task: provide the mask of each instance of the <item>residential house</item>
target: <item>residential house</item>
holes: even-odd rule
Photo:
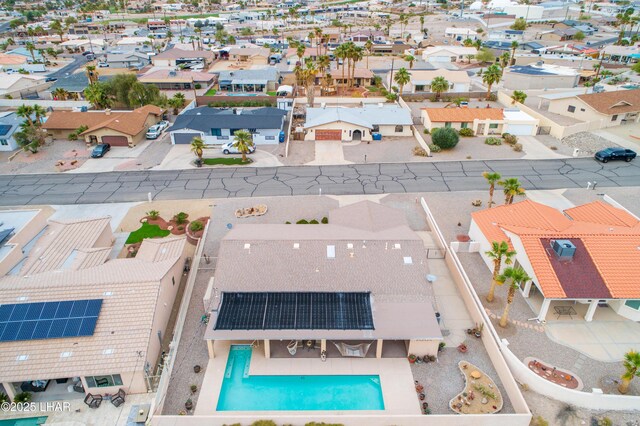
[[[147,129],[161,120],[165,110],[152,105],[147,105],[132,111],[114,111],[106,110],[101,112],[97,111],[80,112],[72,111],[53,111],[41,127],[47,131],[48,135],[56,139],[67,139],[69,134],[75,131],[82,126],[89,127],[80,136],[89,144],[108,143],[114,146],[126,146],[133,147],[145,139]]]
[[[175,70],[170,70],[164,69],[150,72],[142,76],[138,77],[138,81],[146,85],[155,85],[161,90],[192,90],[198,85],[203,88],[210,87],[216,81],[216,76],[212,74],[198,72]]]
[[[132,68],[141,69],[149,64],[149,56],[143,53],[132,52],[118,54],[110,53],[105,55],[103,62],[107,64],[111,68]]]
[[[356,68],[353,74],[353,85],[356,87],[364,87],[371,86],[374,75],[372,71],[366,68]],[[344,85],[348,84],[350,80],[348,77],[349,73],[345,70],[344,79],[343,76],[341,67],[329,69],[329,73],[334,82],[335,85]],[[321,85],[325,78],[327,73],[317,73],[315,80],[317,85]]]
[[[389,137],[409,137],[413,135],[411,127],[413,123],[410,111],[397,105],[379,104],[375,105],[364,105],[360,107],[331,107],[307,108],[306,121],[304,125],[305,140],[328,140],[351,141],[355,140],[372,141],[374,133]]]
[[[52,99],[58,100],[54,94],[57,89],[62,89],[68,93],[70,100],[75,100],[84,99],[84,91],[89,85],[89,81],[86,73],[82,72],[78,73],[74,73],[60,78],[44,91],[44,97]],[[98,81],[105,82],[112,78],[112,76],[99,75]]]
[[[271,54],[270,49],[262,47],[236,47],[229,49],[229,59],[239,62],[250,62],[254,65],[267,65],[269,62],[269,58]]]
[[[162,353],[161,341],[165,335],[185,264],[185,237],[173,237],[144,240],[134,258],[115,258],[121,247],[115,247],[110,217],[85,218],[70,221],[48,220],[41,210],[12,210],[0,212],[0,234],[5,235],[0,241],[0,287],[0,363],[1,391],[13,399],[19,392],[30,392],[34,401],[48,401],[72,398],[76,393],[115,394],[121,389],[127,394],[151,392],[147,378],[155,373]]]
[[[21,55],[13,55],[2,53],[0,53],[0,69],[4,70],[4,71],[17,68],[19,69],[24,67],[27,63],[27,58]]]
[[[493,270],[493,261],[484,253],[491,248],[491,243],[505,241],[516,254],[514,265],[523,268],[532,279],[521,286],[520,291],[536,314],[539,321],[577,313],[578,307],[586,307],[584,321],[590,321],[601,311],[613,311],[622,316],[635,321],[640,321],[640,288],[637,284],[637,277],[640,272],[640,251],[637,246],[640,235],[640,220],[627,211],[603,202],[597,201],[561,211],[545,205],[528,200],[509,205],[505,205],[472,213],[469,237],[479,244],[479,252],[488,267]]]
[[[387,43],[381,44],[377,43],[372,46],[371,51],[372,54],[385,54],[402,55],[408,50],[413,48],[413,46],[402,42],[396,43]]]
[[[210,65],[214,58],[214,53],[210,51],[200,50],[184,50],[176,48],[172,48],[156,55],[151,58],[152,62],[154,66],[172,67],[202,65],[206,68]]]
[[[478,34],[475,29],[468,28],[448,27],[445,30],[445,37],[449,38],[456,41],[461,42],[467,39],[474,41],[478,38]]]
[[[184,112],[177,117],[175,122],[170,129],[170,133],[172,144],[190,144],[194,137],[200,137],[207,144],[219,144],[233,141],[233,134],[239,130],[248,130],[252,135],[253,141],[255,145],[270,144],[276,144],[283,141],[287,111],[271,107],[251,109],[237,108],[230,109],[225,108],[198,107]]]
[[[476,136],[483,136],[500,135],[504,133],[510,133],[514,135],[535,135],[538,127],[538,120],[519,110],[506,110],[494,108],[472,108],[464,107],[460,108],[421,108],[421,119],[426,129],[432,131],[436,128],[453,128],[457,130],[471,128]]]
[[[24,47],[18,47],[18,48],[10,50],[5,53],[8,55],[14,55],[19,56],[26,59],[27,63],[39,62],[43,62],[43,57],[37,49],[32,51],[32,52]]]
[[[15,112],[0,112],[0,151],[13,151],[19,148],[19,147],[14,137],[14,133],[20,130],[20,126],[25,120],[17,115]]]
[[[580,76],[579,72],[574,68],[563,66],[550,64],[546,64],[542,62],[525,65],[516,65],[506,68],[503,75],[503,85],[505,89],[516,90],[548,89],[555,88],[572,88],[577,86]]]
[[[431,92],[431,84],[434,79],[438,77],[443,77],[449,82],[449,88],[445,92],[465,93],[470,91],[471,79],[466,71],[432,70],[412,70],[409,71],[411,77],[411,81],[403,87],[403,93],[416,93]],[[386,79],[387,87],[397,86],[397,83],[391,81],[391,73],[388,73]]]
[[[220,71],[218,79],[219,90],[224,91],[237,93],[240,92],[261,92],[265,93],[271,91],[275,91],[277,86],[280,82],[280,72],[274,67],[268,67],[261,69],[240,70],[226,71]]]
[[[478,50],[474,47],[454,46],[432,46],[425,49],[422,54],[422,59],[427,62],[436,63],[462,62],[466,60],[471,56],[475,56]]]
[[[51,85],[51,82],[46,82],[46,78],[42,76],[37,76],[29,74],[22,74],[16,73],[10,74],[4,73],[0,73],[0,97],[3,98],[12,97],[10,98],[20,99],[24,96],[36,93],[43,91]]]
[[[424,243],[418,234],[410,228],[402,211],[368,201],[363,201],[328,212],[328,224],[313,226],[274,224],[236,224],[221,240],[217,263],[204,303],[210,318],[204,335],[210,358],[215,358],[214,341],[233,342],[259,342],[267,359],[279,348],[281,354],[286,345],[296,351],[297,342],[310,342],[307,349],[319,355],[324,351],[324,355],[365,357],[370,350],[379,358],[412,354],[419,356],[436,355],[442,336],[434,311],[435,299],[432,286],[425,282],[429,272],[425,258]],[[252,267],[247,268],[239,258],[251,259]]]
[[[494,29],[489,32],[488,36],[488,40],[493,41],[505,41],[510,43],[514,41],[521,42],[524,40],[524,31],[520,30],[502,29]]]
[[[556,42],[567,41],[572,40],[575,35],[580,31],[574,28],[558,28],[553,30],[545,31],[541,32],[537,37],[537,39]]]
[[[593,123],[594,128],[602,128],[637,122],[640,116],[640,91],[636,90],[621,90],[608,92],[585,94],[570,94],[565,97],[550,100],[549,107],[549,111],[561,115],[575,118],[582,121]]]

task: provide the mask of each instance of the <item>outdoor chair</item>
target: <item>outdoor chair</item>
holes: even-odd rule
[[[91,408],[98,408],[101,404],[103,399],[102,395],[93,395],[89,393],[85,396],[84,403],[88,405]]]
[[[118,407],[124,403],[125,401],[126,393],[123,389],[119,389],[117,393],[116,394],[112,396],[111,401],[114,406]]]

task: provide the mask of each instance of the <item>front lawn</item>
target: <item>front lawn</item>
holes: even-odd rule
[[[144,239],[149,238],[159,238],[168,236],[170,233],[170,231],[161,229],[158,225],[147,224],[145,221],[139,229],[131,233],[130,234],[125,244],[134,244],[140,242]]]
[[[216,95],[217,91],[215,88],[212,88],[208,90],[205,94],[205,96],[212,96]]]
[[[223,158],[209,158],[203,159],[204,164],[209,165],[245,165],[251,163],[253,160],[249,159],[245,162],[242,161],[242,158],[234,157],[225,157]]]
[[[275,91],[268,91],[265,93],[269,96],[276,96],[277,92]]]

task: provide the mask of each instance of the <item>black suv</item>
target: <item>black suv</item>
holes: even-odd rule
[[[633,150],[621,148],[609,148],[599,151],[595,155],[595,159],[606,163],[611,160],[623,160],[629,162],[635,158],[637,154]]]

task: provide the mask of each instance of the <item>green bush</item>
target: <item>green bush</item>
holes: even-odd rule
[[[204,224],[200,221],[194,221],[189,224],[189,228],[192,232],[196,232],[200,231],[204,229]]]
[[[501,139],[494,137],[490,137],[485,139],[485,144],[490,145],[500,145],[502,144]]]
[[[258,420],[252,423],[251,422],[251,426],[277,426],[277,425],[274,421],[270,420]]]
[[[157,219],[159,216],[159,211],[155,210],[151,210],[147,212],[146,211],[146,215],[151,219]]]
[[[297,220],[296,224],[309,224],[309,223],[306,219],[302,219],[298,221]]]
[[[0,403],[10,402],[8,395],[4,393],[0,392]]]
[[[310,222],[309,220],[309,224],[319,224],[318,220],[314,219],[313,218]]]
[[[504,133],[502,136],[502,139],[503,137],[505,143],[512,145],[516,144],[518,140],[518,138],[514,135],[508,133]]]
[[[433,144],[438,146],[443,149],[450,149],[455,147],[459,141],[459,137],[457,133],[454,129],[450,128],[439,128],[433,130],[431,136]]]
[[[200,83],[196,83],[194,86],[195,89],[198,90],[202,88],[200,87],[202,87]]]
[[[432,143],[428,145],[431,152],[433,153],[437,153],[442,151],[442,149],[438,146]]]
[[[430,134],[430,133],[429,129],[426,129],[426,127],[423,131],[424,134]]]
[[[326,216],[322,218],[321,221],[322,224],[328,224],[329,222],[328,218]]]
[[[186,223],[188,215],[184,212],[179,212],[173,218],[177,225],[178,224],[182,224]]]
[[[33,395],[29,392],[22,392],[17,394],[16,393],[14,400],[15,403],[23,403],[31,401]]]
[[[291,222],[290,221],[286,221],[285,224],[291,224]]]
[[[474,136],[474,134],[473,129],[469,128],[463,128],[459,130],[459,135],[465,137],[470,137]]]
[[[515,152],[520,152],[524,149],[523,148],[522,144],[518,143],[514,143],[512,147]]]

